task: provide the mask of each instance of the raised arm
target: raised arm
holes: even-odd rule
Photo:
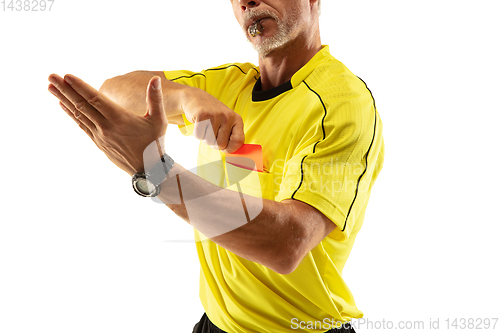
[[[161,185],[162,189],[159,198],[177,214],[219,245],[244,258],[266,266],[280,274],[292,273],[306,255],[313,248],[335,228],[334,224],[320,212],[311,206],[296,200],[286,200],[279,202],[250,196],[234,191],[216,186],[204,179],[187,171],[178,164],[174,165]],[[168,124],[165,115],[160,78],[153,78],[147,88],[147,114],[138,116],[112,101],[105,95],[97,91],[75,76],[66,75],[64,80],[57,75],[51,75],[49,89],[60,100],[60,104],[68,115],[78,124],[113,163],[131,175],[144,171],[144,149],[152,143],[161,144],[157,139],[164,135]],[[248,213],[252,211],[252,221]]]
[[[194,124],[193,136],[211,146],[216,146],[220,149],[230,153],[236,151],[244,142],[244,133],[243,122],[240,116],[221,102],[203,90],[173,82],[166,79],[163,71],[136,71],[106,80],[99,90],[113,101],[128,110],[138,115],[144,115],[147,109],[146,96],[147,87],[151,79],[155,76],[159,76],[161,80],[165,113],[170,124],[184,125],[182,114],[186,116],[187,120]],[[212,141],[213,136],[206,133],[214,133],[216,142]],[[212,128],[208,131],[209,123]]]

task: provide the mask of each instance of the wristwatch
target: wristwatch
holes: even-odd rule
[[[160,193],[162,181],[165,179],[169,172],[172,168],[174,164],[173,160],[168,154],[164,154],[161,159],[150,171],[137,173],[133,175],[132,181],[132,185],[135,192],[141,196],[146,197],[156,197]]]

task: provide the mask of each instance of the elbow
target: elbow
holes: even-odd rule
[[[287,275],[293,273],[299,265],[300,261],[292,260],[280,260],[273,265],[273,267],[268,267],[272,270],[277,273],[281,275]]]
[[[293,273],[297,268],[304,257],[299,250],[300,246],[293,245],[283,250],[278,252],[279,254],[275,256],[275,259],[273,263],[272,267],[268,267],[275,272],[282,275],[287,275]]]
[[[298,266],[299,265],[288,264],[284,265],[276,266],[275,268],[271,268],[273,271],[281,275],[287,275],[293,273]]]
[[[288,230],[289,232],[282,234],[283,237],[280,242],[276,242],[273,250],[273,266],[271,269],[277,273],[283,275],[287,275],[293,273],[307,254],[307,235],[308,237],[307,231],[300,227],[300,225],[289,225]]]

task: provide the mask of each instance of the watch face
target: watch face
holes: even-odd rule
[[[148,195],[155,192],[155,187],[151,182],[146,179],[142,178],[137,180],[136,185],[137,190],[138,190],[142,193]]]

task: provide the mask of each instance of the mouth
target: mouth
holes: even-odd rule
[[[253,37],[257,37],[256,36],[261,34],[264,32],[264,28],[260,22],[260,20],[255,22],[248,28],[248,30],[249,34]]]
[[[266,19],[271,19],[272,17],[267,16],[263,14],[255,17],[249,20],[249,22],[247,26],[247,30],[249,34],[253,37],[255,37],[258,35],[262,34],[264,31],[264,27],[261,22]]]

